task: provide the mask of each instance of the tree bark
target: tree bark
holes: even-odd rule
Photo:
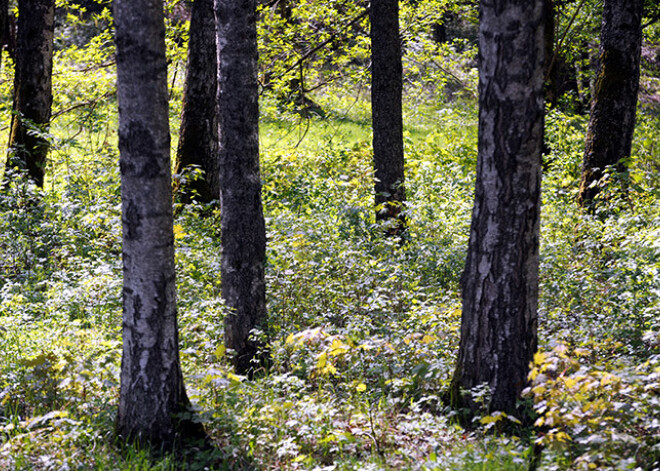
[[[601,32],[600,63],[595,85],[590,118],[587,134],[578,201],[581,206],[592,206],[593,201],[599,191],[598,181],[602,178],[607,167],[614,166],[617,172],[624,172],[627,168],[627,161],[630,157],[634,130],[639,83],[642,33],[643,0],[605,0]]]
[[[14,113],[12,120],[8,150],[7,169],[17,167],[28,171],[28,175],[39,187],[43,187],[46,160],[49,149],[49,140],[42,135],[48,131],[51,114],[52,96],[52,78],[54,22],[54,0],[20,0],[18,4],[19,10],[16,52],[16,64],[14,82]]]
[[[187,72],[184,90],[183,107],[177,152],[175,173],[179,176],[180,180],[176,188],[182,202],[188,203],[194,200],[204,203],[219,199],[220,191],[218,170],[218,134],[216,104],[217,82],[217,57],[215,24],[213,0],[194,0],[189,32]],[[198,166],[204,172],[201,177],[192,179],[185,174],[182,181],[181,173],[192,166]]]
[[[483,407],[491,411],[515,412],[517,400],[527,381],[528,366],[537,347],[537,324],[541,159],[543,136],[543,59],[544,53],[543,0],[483,0],[480,7],[479,46],[480,75],[479,84],[479,147],[475,194],[466,267],[462,279],[462,296],[463,308],[459,354],[451,386],[451,400],[456,407],[466,407],[473,412]],[[484,384],[490,388],[490,398],[482,404],[463,392]]]
[[[545,59],[544,63],[545,85],[545,100],[551,108],[556,108],[558,99],[558,78],[557,69],[558,55],[560,51],[555,51],[555,38],[556,16],[556,9],[554,4],[554,0],[544,0],[544,19],[545,23],[544,28],[544,55]]]
[[[218,94],[220,147],[219,153],[221,200],[222,295],[231,311],[225,319],[225,347],[235,350],[234,365],[239,374],[249,374],[253,369],[253,362],[261,345],[249,335],[253,329],[263,327],[266,317],[264,268],[266,239],[261,196],[261,184],[259,167],[256,8],[255,0],[215,0],[218,53]]]
[[[189,410],[189,402],[185,392],[179,358],[173,237],[173,220],[171,200],[170,139],[168,117],[167,71],[164,40],[165,32],[162,5],[160,0],[114,0],[117,55],[117,93],[119,109],[119,136],[123,237],[123,349],[120,400],[116,426],[118,435],[127,440],[167,449],[171,448],[181,440],[203,437],[202,427],[179,415]]]
[[[396,220],[395,224],[389,233],[399,235],[405,230],[406,224],[402,211],[405,200],[402,107],[402,78],[401,41],[399,33],[398,0],[372,0],[370,12],[372,60],[372,82],[371,91],[372,109],[376,220]]]

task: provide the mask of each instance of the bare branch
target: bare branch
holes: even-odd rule
[[[113,90],[104,94],[89,100],[77,102],[66,108],[58,111],[54,113],[51,117],[51,123],[57,118],[65,114],[77,109],[89,106],[95,107],[99,101],[113,96],[116,94],[116,90]]]

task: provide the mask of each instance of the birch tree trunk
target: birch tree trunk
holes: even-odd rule
[[[490,410],[516,412],[516,401],[527,381],[528,365],[537,347],[537,324],[541,158],[543,138],[543,59],[544,53],[543,0],[482,0],[480,8],[479,45],[480,76],[479,87],[479,147],[474,205],[466,266],[462,280],[463,311],[458,359],[451,386],[451,398],[455,406],[470,408],[473,412],[480,407],[465,391],[484,384],[490,388],[490,399],[483,405]]]
[[[28,175],[38,186],[43,187],[46,161],[50,142],[42,135],[48,131],[51,116],[54,19],[54,0],[20,0],[18,4],[19,10],[16,52],[16,64],[14,82],[14,114],[12,120],[8,150],[7,168],[18,168],[27,170]]]
[[[239,374],[250,374],[254,366],[253,361],[259,350],[259,343],[249,335],[253,329],[263,327],[266,316],[264,268],[266,239],[261,197],[261,184],[259,167],[256,8],[256,0],[215,0],[218,54],[219,154],[221,198],[222,294],[231,312],[225,320],[225,347],[235,350],[234,365]]]
[[[371,91],[372,109],[376,216],[376,220],[396,220],[390,234],[399,235],[405,230],[405,218],[402,212],[405,199],[403,134],[402,115],[402,78],[401,41],[399,33],[399,9],[398,0],[372,0],[370,14],[371,25],[372,77]]]
[[[170,139],[168,116],[167,72],[164,39],[165,35],[162,0],[114,0],[117,55],[117,92],[119,108],[119,137],[123,238],[123,349],[120,398],[116,427],[118,435],[127,440],[148,444],[157,448],[170,448],[183,439],[203,437],[201,427],[177,415],[189,410],[189,402],[185,392],[179,358],[173,237],[173,222],[171,198]]]
[[[203,176],[192,180],[180,180],[177,189],[184,204],[194,200],[206,203],[219,199],[220,191],[218,170],[218,134],[216,104],[217,82],[217,59],[215,21],[213,0],[195,0],[192,7],[192,16],[190,24],[186,81],[184,88],[183,107],[177,152],[175,173],[179,175],[192,165],[202,168]]]
[[[605,0],[601,32],[600,63],[595,85],[590,118],[588,127],[578,200],[581,206],[589,206],[599,191],[598,181],[602,178],[607,167],[613,165],[618,172],[624,172],[627,167],[627,161],[630,157],[634,130],[639,83],[642,33],[643,0]]]

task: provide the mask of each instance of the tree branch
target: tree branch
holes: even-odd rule
[[[302,55],[299,59],[277,76],[270,78],[270,81],[274,81],[283,77],[291,71],[298,67],[306,60],[315,53],[337,39],[340,31],[335,31],[330,36],[330,37],[310,49]],[[355,17],[345,25],[344,29],[354,25],[356,23],[369,14],[370,7],[367,7],[364,11]]]
[[[73,72],[78,73],[84,73],[97,70],[104,68],[110,67],[116,65],[116,60],[112,60],[101,64],[94,64],[89,66],[82,69],[77,69]],[[55,73],[54,71],[53,76],[56,76],[61,74],[59,73]]]
[[[548,80],[557,58],[563,46],[563,44],[574,22],[580,11],[586,2],[586,0],[582,0],[580,4],[578,5],[567,26],[563,34],[555,48],[551,61],[545,73],[544,82]]]
[[[96,106],[97,103],[102,100],[110,97],[116,95],[116,89],[106,93],[93,99],[85,101],[75,103],[68,107],[64,109],[58,111],[52,114],[50,122],[52,122],[57,118],[73,110],[88,106]]]

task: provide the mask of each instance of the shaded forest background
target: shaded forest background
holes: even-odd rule
[[[649,10],[642,51],[642,75],[633,151],[626,174],[607,174],[594,212],[584,212],[576,203],[593,82],[598,59],[599,1],[558,2],[556,97],[546,116],[541,247],[540,351],[536,354],[526,401],[538,416],[534,427],[503,434],[513,420],[501,414],[476,416],[473,429],[463,429],[443,400],[455,362],[461,311],[459,284],[465,258],[477,152],[476,8],[473,2],[415,1],[401,3],[401,30],[404,55],[404,113],[408,238],[405,246],[382,235],[388,229],[373,219],[368,16],[363,2],[278,2],[260,5],[260,141],[267,251],[268,339],[272,362],[267,373],[252,380],[234,374],[222,342],[226,309],[220,298],[220,225],[218,204],[175,203],[175,236],[182,364],[189,394],[218,449],[213,456],[190,456],[189,468],[358,470],[377,469],[528,469],[533,454],[540,453],[539,469],[657,469],[660,465],[660,229],[660,33],[653,10]],[[57,3],[52,118],[47,137],[51,146],[43,191],[17,175],[0,195],[0,467],[11,469],[173,469],[181,457],[170,455],[154,460],[145,451],[115,448],[112,435],[121,351],[121,233],[114,51],[110,10],[101,2]],[[167,38],[172,150],[176,149],[184,80],[189,6],[186,2],[167,3]],[[12,104],[13,62],[5,51],[0,72],[0,129],[8,134]],[[199,177],[194,171],[175,175],[178,181]]]

